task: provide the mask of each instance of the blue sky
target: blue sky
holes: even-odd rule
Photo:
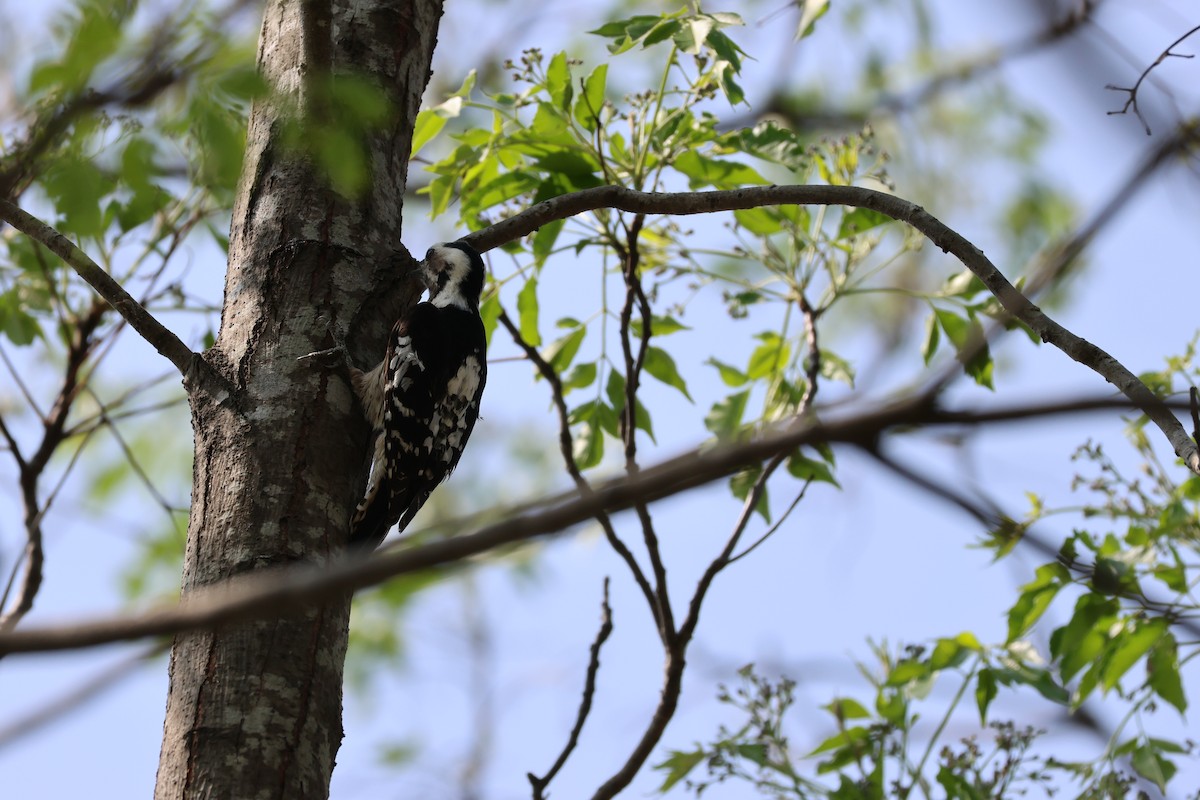
[[[477,574],[473,606],[458,588],[433,592],[409,618],[405,669],[346,699],[346,735],[332,786],[334,798],[458,797],[455,781],[479,711],[479,695],[471,691],[468,609],[479,609],[489,626],[487,684],[493,703],[494,740],[482,784],[486,798],[528,797],[525,771],[543,772],[553,760],[573,719],[587,651],[598,621],[601,581],[611,574],[616,632],[604,653],[597,706],[576,755],[551,789],[560,798],[588,793],[618,766],[641,729],[658,690],[660,664],[649,616],[620,564],[593,529],[585,526],[547,547],[532,578],[494,567]],[[776,538],[718,580],[690,659],[691,671],[681,707],[661,746],[686,748],[733,721],[713,699],[717,682],[733,682],[736,669],[749,661],[801,681],[793,735],[801,751],[830,733],[816,706],[836,694],[867,695],[852,660],[868,658],[867,637],[905,643],[971,629],[984,641],[1002,641],[1014,586],[1029,578],[1014,564],[988,568],[988,553],[966,548],[980,533],[974,522],[851,453],[841,453],[841,492],[820,485]],[[1112,353],[1136,373],[1157,368],[1195,334],[1193,276],[1198,198],[1194,174],[1179,168],[1157,176],[1091,247],[1088,271],[1071,284],[1069,303],[1053,311],[1059,322]],[[0,775],[7,797],[145,796],[154,784],[166,684],[165,663],[161,658],[62,720],[0,751]],[[1155,138],[1147,138],[1134,118],[1103,115],[1121,101],[1103,85],[1135,80],[1139,66],[1108,75],[1069,50],[1020,59],[1002,72],[1020,101],[1051,119],[1051,136],[1039,164],[1047,180],[1069,186],[1084,219],[1110,196]],[[148,507],[132,495],[102,515],[63,507],[50,546],[49,580],[31,624],[118,609],[123,602],[114,575],[133,557]],[[1067,502],[1074,448],[1088,438],[1104,441],[1123,463],[1133,464],[1115,415],[998,428],[979,437],[970,457],[987,492],[1019,512],[1027,488]],[[884,29],[854,35],[831,23],[789,57],[791,15],[775,15],[762,27],[747,13],[748,28],[734,36],[759,57],[747,69],[746,86],[767,85],[787,69],[803,80],[853,69],[859,46],[877,42],[885,52],[905,47]],[[687,589],[738,513],[722,486],[665,501],[656,512],[676,591]],[[114,645],[76,655],[33,656],[0,660],[0,727],[137,649]],[[1098,393],[1102,381],[1050,348],[1013,336],[998,347],[997,401]],[[940,44],[959,53],[1020,37],[1030,23],[991,2],[933,2]],[[1101,16],[1100,40],[1114,39],[1137,63],[1146,63],[1189,25],[1185,3],[1164,1]],[[554,449],[544,398],[525,364],[493,365],[482,425],[534,425]],[[991,253],[1002,250],[986,200],[990,181],[1001,187],[1009,177],[990,168],[961,176],[982,201],[929,210]],[[435,72],[456,87],[481,14],[502,13],[497,6],[449,3]],[[535,43],[551,52],[567,44],[563,34],[600,24],[580,15],[485,32],[503,56]],[[964,466],[952,450],[925,437],[898,450],[933,474],[961,480]],[[714,333],[698,324],[720,304],[696,307],[678,346],[702,359]],[[412,739],[423,745],[417,766],[398,772],[378,766],[379,749]],[[414,253],[455,234],[409,214],[405,242]],[[194,278],[219,300],[221,265],[210,250],[196,245]],[[659,458],[698,442],[695,428],[661,424]],[[1038,723],[1067,733],[1059,740],[1082,755],[1099,746],[1055,717]],[[1147,104],[1157,136],[1171,125],[1162,95],[1148,89]],[[1175,91],[1192,80],[1193,61],[1166,64],[1162,76]],[[542,304],[569,303],[577,285],[564,276]],[[714,389],[714,377],[697,368],[684,374],[695,394]],[[175,329],[194,345],[204,330],[194,317],[179,317]],[[984,391],[964,384],[952,395],[965,404],[993,399]],[[9,492],[0,496],[6,546],[14,513]],[[128,359],[151,359],[149,347],[127,340],[122,349]],[[644,772],[628,794],[644,796],[660,779]],[[937,266],[946,277],[959,269],[949,257]],[[1170,711],[1155,720],[1171,729]],[[1014,714],[1035,707],[1017,702]]]

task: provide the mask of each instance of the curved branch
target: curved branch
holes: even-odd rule
[[[162,324],[128,293],[123,287],[81,250],[58,231],[29,214],[8,200],[0,199],[0,218],[40,243],[62,258],[150,344],[174,365],[185,378],[202,360],[187,345]]]
[[[482,252],[527,235],[550,222],[600,208],[608,208],[639,214],[670,215],[692,215],[784,204],[807,205],[839,205],[868,208],[905,223],[923,234],[942,250],[955,256],[982,281],[1008,313],[1024,322],[1046,342],[1058,348],[1074,360],[1093,370],[1119,389],[1161,429],[1175,451],[1193,473],[1200,474],[1200,450],[1173,414],[1136,376],[1105,351],[1065,329],[1018,291],[977,247],[916,204],[893,195],[861,187],[816,185],[778,185],[719,191],[664,193],[641,192],[612,185],[578,191],[545,201],[490,227],[468,235],[463,239]]]

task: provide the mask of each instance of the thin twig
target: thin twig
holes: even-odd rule
[[[596,678],[600,664],[600,651],[613,631],[612,612],[609,603],[609,578],[605,577],[603,585],[603,596],[601,610],[601,626],[590,648],[590,654],[583,692],[575,723],[565,746],[551,768],[543,778],[527,772],[527,777],[533,788],[533,800],[546,800],[545,789],[561,769],[575,748],[591,708],[595,691]]]
[[[923,490],[957,507],[978,521],[989,530],[994,530],[999,525],[1007,523],[1014,524],[1013,518],[993,503],[980,500],[973,500],[928,477],[884,454],[877,448],[864,448],[867,453],[893,473]],[[1200,637],[1200,624],[1176,613],[1174,603],[1153,598],[1140,591],[1116,591],[1118,595],[1136,604],[1148,613],[1168,618],[1172,624],[1194,636]],[[1032,536],[1028,525],[1022,533],[1022,541],[1027,540],[1045,555],[1057,561],[1082,580],[1092,580],[1094,576],[1094,566],[1065,556],[1060,549],[1048,545],[1041,537]]]
[[[3,360],[14,381],[18,387],[25,401],[38,417],[38,418],[44,422],[45,416],[39,407],[35,399],[25,383],[19,370],[18,371],[9,357],[5,348],[0,345],[0,360]]]
[[[0,218],[45,246],[65,261],[149,343],[173,364],[184,378],[203,361],[175,335],[155,318],[106,272],[62,234],[5,199],[0,199]]]
[[[1111,84],[1106,85],[1106,89],[1119,92],[1123,92],[1128,95],[1125,103],[1121,109],[1106,112],[1110,115],[1125,115],[1131,108],[1142,125],[1147,136],[1151,135],[1152,131],[1147,121],[1140,110],[1138,102],[1138,93],[1142,84],[1151,73],[1155,69],[1169,58],[1191,59],[1195,54],[1180,54],[1172,52],[1173,48],[1200,31],[1200,24],[1182,35],[1164,49],[1152,63],[1144,69],[1132,87],[1122,87]]]
[[[619,334],[626,373],[625,380],[624,406],[620,420],[620,431],[623,437],[626,473],[632,476],[638,473],[636,426],[637,396],[652,334],[652,312],[642,286],[639,273],[640,255],[638,240],[644,221],[644,215],[638,214],[625,229],[626,242],[616,248],[622,260],[622,272],[627,291],[619,321]],[[653,520],[645,503],[636,503],[635,508],[653,574],[658,617],[662,620],[663,641],[668,644],[676,633],[665,568]],[[637,354],[633,353],[631,338],[632,315],[636,303],[642,322]]]
[[[778,520],[757,539],[740,552],[728,558],[726,567],[747,556],[778,531],[807,493],[808,489],[814,481],[810,478],[804,482],[800,490]]]
[[[553,368],[537,350],[522,337],[518,328],[501,307],[498,319],[501,325],[508,331],[514,342],[522,350],[551,388],[552,400],[558,416],[560,451],[569,475],[582,493],[592,492],[591,484],[582,474],[574,457],[570,429],[569,412],[567,408],[561,380]],[[655,594],[635,557],[616,532],[609,515],[602,510],[596,516],[609,544],[626,564],[649,606],[661,638],[666,641],[666,631],[655,600]]]
[[[74,711],[127,677],[138,667],[151,661],[166,651],[168,645],[164,642],[147,648],[106,668],[93,677],[46,705],[16,719],[0,729],[0,748],[7,746]]]

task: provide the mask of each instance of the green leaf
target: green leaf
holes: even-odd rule
[[[26,312],[21,308],[17,290],[15,289],[0,296],[0,331],[16,346],[26,346],[30,344],[37,338],[44,337],[37,319]]]
[[[782,226],[779,215],[771,213],[769,208],[755,208],[734,210],[734,217],[737,223],[751,233],[758,236],[769,236],[782,231]]]
[[[939,335],[940,328],[937,319],[936,313],[931,313],[926,319],[925,327],[926,327],[923,346],[921,351],[925,366],[928,366],[939,345],[940,333]]]
[[[1107,641],[1107,630],[1111,627],[1119,608],[1118,601],[1097,594],[1089,593],[1078,598],[1070,622],[1055,631],[1051,637],[1050,644],[1051,655],[1059,660],[1059,672],[1064,680],[1069,680],[1081,669],[1094,661],[1102,651]]]
[[[1150,620],[1139,620],[1134,623],[1132,630],[1117,634],[1112,640],[1103,661],[1101,673],[1101,684],[1106,691],[1115,687],[1120,678],[1160,640],[1168,630],[1168,622],[1164,619],[1158,618]]]
[[[582,426],[579,432],[575,437],[573,443],[572,455],[579,470],[585,470],[596,466],[601,462],[604,452],[604,434],[595,419],[589,419]]]
[[[1154,783],[1161,792],[1165,792],[1167,784],[1176,771],[1175,765],[1161,755],[1158,749],[1149,744],[1143,744],[1134,749],[1130,761],[1131,765],[1138,774]]]
[[[856,726],[837,733],[825,740],[806,756],[811,757],[821,753],[844,748],[870,739],[870,730],[860,726]]]
[[[963,646],[957,639],[945,638],[939,638],[930,657],[930,667],[936,671],[959,666],[970,656],[971,651]]]
[[[907,702],[903,693],[893,688],[881,687],[877,694],[875,704],[876,710],[881,717],[893,725],[900,726],[904,724],[907,714]]]
[[[692,330],[687,326],[682,324],[672,317],[656,315],[652,315],[651,322],[651,336],[663,336],[685,330]],[[631,320],[631,328],[638,339],[642,338],[642,319]]]
[[[1172,633],[1168,631],[1158,641],[1151,650],[1147,661],[1148,683],[1153,691],[1173,706],[1182,714],[1187,710],[1187,699],[1181,683],[1177,643]]]
[[[626,400],[626,384],[624,376],[615,369],[610,369],[608,378],[606,383],[605,392],[613,408],[615,413],[623,413]],[[642,404],[640,400],[635,397],[635,428],[645,431],[654,441],[654,434],[649,414]],[[614,427],[613,435],[618,436],[618,430]]]
[[[539,269],[553,250],[555,243],[565,224],[565,220],[556,220],[540,227],[534,235],[531,250]]]
[[[980,725],[987,725],[987,712],[998,691],[996,679],[991,669],[983,668],[978,672],[975,693],[976,701],[980,716]]]
[[[998,681],[1006,685],[1018,684],[1032,687],[1047,699],[1059,704],[1067,705],[1071,698],[1066,689],[1056,682],[1047,670],[1014,663],[1012,667],[1002,668],[992,668],[993,677]]]
[[[813,33],[816,21],[826,14],[829,9],[829,0],[804,0],[801,4],[802,11],[795,37],[797,41],[808,36]]]
[[[964,318],[948,310],[935,308],[934,312],[942,329],[953,344],[961,360],[966,350],[971,349],[975,353],[964,365],[964,370],[980,385],[993,389],[992,376],[993,365],[980,323],[972,316]]]
[[[704,426],[720,440],[726,440],[731,439],[737,435],[741,429],[741,425],[750,392],[747,390],[732,394],[714,404],[704,420]]]
[[[788,457],[786,466],[789,473],[798,479],[829,483],[841,489],[828,464],[805,457],[797,450]]]
[[[571,333],[551,343],[543,354],[543,357],[557,373],[561,374],[571,364],[583,341],[587,331],[587,327],[580,327]]]
[[[542,345],[539,330],[539,306],[537,296],[538,280],[536,274],[530,276],[518,294],[517,303],[519,323],[518,327],[522,338],[525,342],[534,347]]]
[[[769,331],[756,335],[763,342],[751,355],[745,375],[751,380],[758,380],[774,374],[782,369],[788,364],[790,357],[790,349],[785,341],[776,333]]]
[[[483,323],[486,337],[489,344],[497,327],[499,314],[501,308],[499,302],[498,294],[494,291],[487,295],[480,306],[480,316]]]
[[[971,327],[967,319],[945,309],[935,308],[934,313],[938,323],[956,349],[960,350],[967,345],[970,338]]]
[[[746,469],[734,475],[730,480],[730,488],[733,495],[738,499],[744,501],[758,480],[762,472],[761,467],[755,466]],[[760,493],[754,509],[767,522],[771,522],[767,488],[764,486]]]
[[[855,208],[843,213],[836,239],[840,241],[860,234],[874,228],[892,221],[891,217],[868,208]]]
[[[897,687],[930,677],[931,673],[930,665],[926,662],[911,660],[898,662],[888,673],[885,684],[886,686]]]
[[[571,101],[573,97],[573,89],[569,63],[565,52],[558,52],[551,60],[546,73],[546,81],[547,89],[555,106],[563,110],[569,110]]]
[[[736,747],[736,752],[741,756],[761,767],[767,765],[768,761],[768,750],[766,744],[756,743],[739,743]]]
[[[829,379],[843,382],[854,388],[855,374],[852,365],[844,359],[829,350],[821,350],[820,374]]]
[[[945,791],[946,800],[991,800],[990,793],[986,794],[979,788],[965,777],[957,772],[949,765],[944,764],[939,769],[935,778]]]
[[[674,167],[689,179],[689,187],[693,190],[708,186],[719,188],[735,188],[746,185],[763,185],[770,183],[751,167],[737,162],[714,159],[701,155],[694,150],[688,150],[675,159]]]
[[[707,40],[709,34],[714,28],[715,19],[701,15],[687,18],[673,37],[676,45],[681,51],[690,55],[699,55]]]
[[[413,157],[444,128],[447,118],[439,114],[433,109],[426,109],[418,113],[414,127],[411,153]]]
[[[540,176],[524,171],[505,172],[469,193],[464,191],[462,198],[464,214],[469,215],[477,214],[530,192],[539,186],[541,181]]]
[[[982,281],[969,269],[964,269],[947,280],[938,295],[945,297],[960,297],[967,298],[986,290]]]
[[[87,160],[68,157],[51,160],[41,180],[42,185],[60,216],[58,227],[62,232],[84,237],[96,237],[101,235],[104,229],[101,198],[109,191],[110,183],[95,164]]]
[[[1008,612],[1008,637],[1006,641],[1010,643],[1021,637],[1042,615],[1054,597],[1070,580],[1070,576],[1065,567],[1055,561],[1037,568],[1034,580],[1022,587],[1021,596]]]
[[[575,365],[569,374],[562,379],[562,386],[564,396],[573,390],[589,386],[595,381],[597,374],[597,366],[595,362],[586,362]]]
[[[674,359],[664,350],[652,346],[647,348],[644,365],[645,371],[660,381],[679,390],[688,400],[692,401],[685,382],[679,374]]]
[[[820,707],[830,713],[840,722],[849,719],[863,719],[872,717],[870,713],[860,702],[850,698],[835,698],[829,703]]]
[[[727,386],[736,387],[746,384],[749,380],[748,376],[735,368],[716,359],[710,357],[705,363],[715,367],[719,372],[721,379]]]
[[[573,116],[585,130],[592,132],[596,130],[597,124],[596,120],[602,112],[606,94],[607,64],[601,64],[592,71],[584,82],[583,90],[574,105]]]
[[[703,762],[706,756],[703,750],[698,749],[690,752],[671,751],[667,759],[661,763],[654,766],[654,769],[663,771],[667,773],[663,783],[659,788],[659,792],[665,792],[681,781],[698,765]]]

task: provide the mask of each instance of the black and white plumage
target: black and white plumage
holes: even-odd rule
[[[480,400],[486,381],[486,337],[478,306],[486,272],[480,255],[466,243],[454,242],[432,246],[418,269],[431,295],[394,324],[383,361],[369,372],[351,369],[351,382],[377,435],[368,488],[353,517],[350,540],[352,547],[375,548],[398,522],[402,531],[430,496],[431,492],[456,468],[479,414]]]

